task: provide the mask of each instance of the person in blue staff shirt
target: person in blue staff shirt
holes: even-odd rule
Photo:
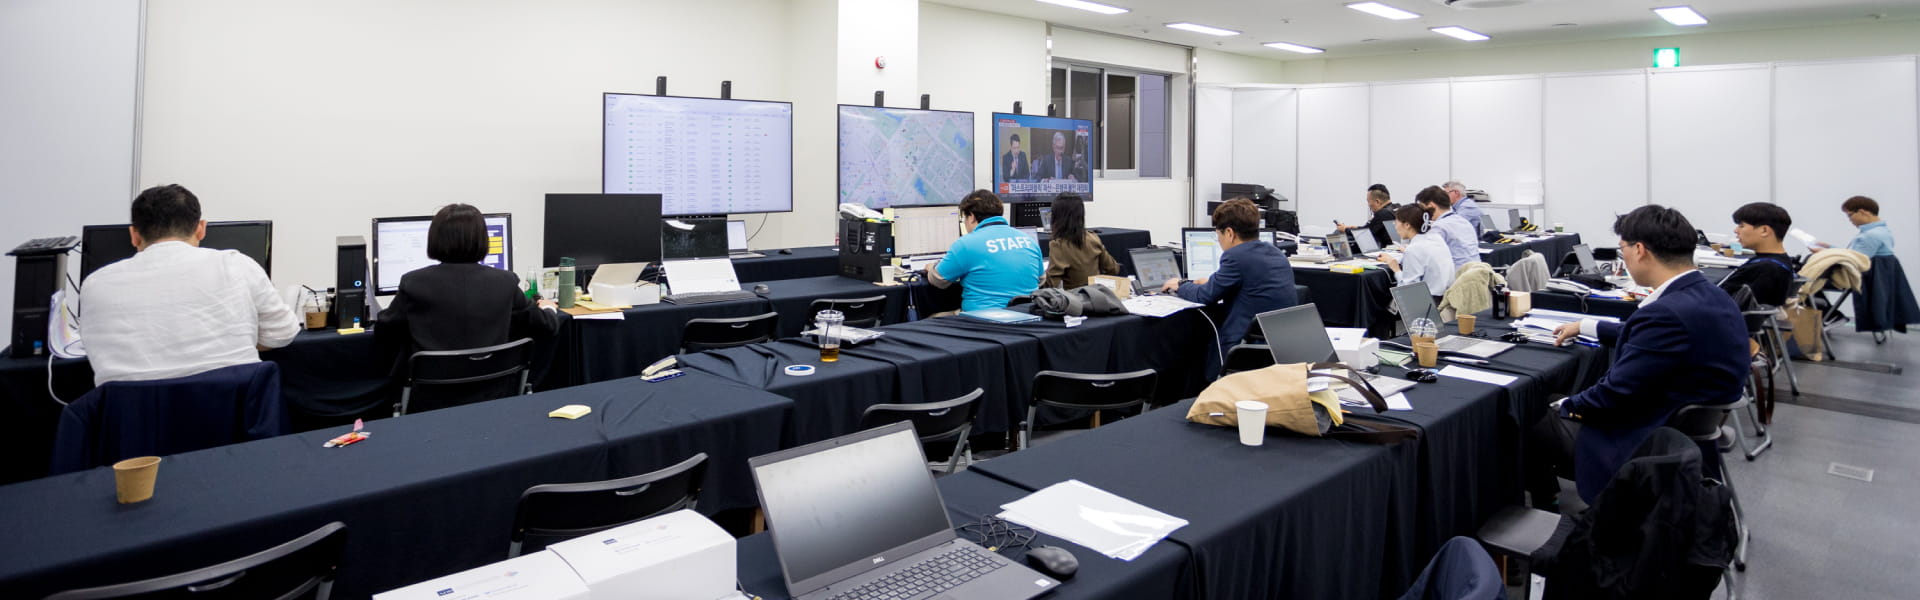
[[[1162,291],[1175,293],[1184,300],[1208,305],[1224,300],[1228,306],[1227,316],[1219,332],[1222,358],[1227,349],[1244,339],[1259,314],[1297,305],[1292,268],[1285,254],[1273,244],[1260,242],[1257,236],[1261,217],[1261,211],[1247,198],[1236,198],[1223,204],[1215,210],[1211,220],[1221,248],[1217,269],[1210,277],[1192,282],[1170,279],[1163,283]]]
[[[1041,250],[1034,238],[1009,226],[1003,214],[1003,203],[996,195],[986,190],[977,190],[968,194],[959,205],[964,235],[953,243],[944,257],[927,268],[928,281],[936,287],[944,289],[955,283],[963,284],[961,311],[1005,308],[1013,298],[1030,294],[1036,290],[1043,274]]]
[[[1696,237],[1695,227],[1677,210],[1649,204],[1620,217],[1613,228],[1620,238],[1619,255],[1636,284],[1654,289],[1624,322],[1600,322],[1588,319],[1558,327],[1555,341],[1562,346],[1577,335],[1594,338],[1614,352],[1611,365],[1598,383],[1564,400],[1557,415],[1575,424],[1572,460],[1579,496],[1590,504],[1643,441],[1686,405],[1731,403],[1739,398],[1749,366],[1748,337],[1743,315],[1730,297],[1695,269],[1692,260]]]

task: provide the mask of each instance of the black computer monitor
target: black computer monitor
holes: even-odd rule
[[[199,247],[224,250],[235,250],[251,258],[271,276],[272,220],[228,221],[207,223],[206,234]],[[128,224],[85,226],[82,233],[81,280],[108,264],[132,257],[137,251],[132,244]]]
[[[660,230],[662,199],[661,194],[547,194],[545,198],[543,257],[542,264],[547,267],[558,266],[562,257],[572,257],[577,267],[587,269],[611,263],[657,262],[661,257]]]
[[[723,217],[697,218],[676,217],[662,219],[660,229],[662,260],[677,260],[727,257],[729,253],[727,234],[727,220]]]
[[[374,218],[372,225],[371,251],[372,261],[370,265],[376,295],[389,295],[397,292],[400,280],[406,273],[439,263],[427,256],[428,235],[433,217],[429,216]],[[513,268],[511,257],[512,243],[511,214],[497,213],[482,216],[488,233],[489,249],[479,264],[511,272]]]

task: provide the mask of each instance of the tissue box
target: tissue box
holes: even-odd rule
[[[541,551],[375,595],[374,600],[589,600],[588,588],[566,562],[551,552]]]
[[[564,560],[585,583],[591,600],[711,600],[736,596],[736,559],[734,538],[702,515],[689,509],[676,512],[552,545],[549,550]]]
[[[1365,337],[1363,329],[1351,329],[1329,328],[1329,337],[1341,362],[1353,368],[1360,369],[1372,366],[1378,363],[1376,352],[1380,349],[1378,340]]]

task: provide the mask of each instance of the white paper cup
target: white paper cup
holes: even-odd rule
[[[1240,440],[1243,445],[1254,446],[1262,446],[1266,428],[1265,417],[1269,407],[1265,403],[1249,400],[1236,402]]]

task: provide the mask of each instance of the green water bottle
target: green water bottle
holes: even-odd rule
[[[571,308],[575,306],[576,299],[575,272],[575,259],[568,257],[561,257],[558,272],[559,279],[558,302],[560,308]]]

